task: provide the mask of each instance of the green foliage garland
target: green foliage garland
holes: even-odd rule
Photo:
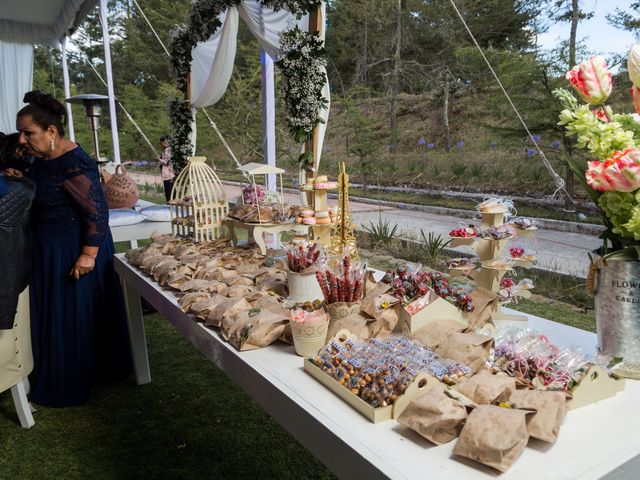
[[[171,62],[179,89],[186,92],[192,59],[192,51],[198,43],[208,40],[223,25],[218,17],[229,8],[240,4],[242,0],[196,0],[191,6],[188,16],[188,24],[184,27],[180,28],[173,32],[170,48]],[[170,118],[174,133],[172,141],[172,157],[178,171],[186,164],[186,157],[191,154],[192,148],[189,140],[191,116],[191,112],[187,101],[172,101],[169,107]],[[299,19],[321,4],[323,0],[259,0],[263,5],[276,11],[285,9],[289,11]],[[286,104],[292,103],[285,98]],[[289,127],[294,133],[294,126]],[[183,124],[187,120],[187,126]]]
[[[322,41],[316,33],[305,32],[297,26],[280,34],[281,53],[276,65],[282,74],[284,80],[281,84],[281,88],[284,95],[287,122],[291,133],[297,142],[305,142],[311,138],[314,129],[322,120],[319,116],[319,111],[326,106],[327,100],[322,96],[322,91],[326,78],[322,67],[326,66],[325,50]]]
[[[181,171],[186,165],[188,157],[192,155],[192,145],[190,141],[191,125],[193,118],[191,106],[187,100],[175,99],[169,103],[169,115],[173,132],[172,144],[171,148],[172,152],[172,161],[176,172]]]

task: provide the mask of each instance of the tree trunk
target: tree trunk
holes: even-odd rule
[[[399,92],[399,88],[402,57],[401,59],[402,36],[402,22],[403,0],[397,0],[397,9],[396,26],[393,39],[393,67],[391,75],[389,92],[390,102],[390,139],[389,152],[395,154],[398,134],[397,115],[397,97]]]
[[[443,114],[443,122],[445,130],[444,134],[446,151],[450,152],[451,148],[450,135],[449,112],[450,94],[450,85],[449,70],[447,69],[445,73],[444,91]]]
[[[570,29],[569,50],[569,69],[573,68],[576,64],[576,48],[577,30],[579,19],[580,10],[579,9],[579,0],[572,0]],[[566,175],[565,187],[567,194],[565,197],[565,209],[571,210],[575,207],[571,199],[574,195],[574,177],[573,172],[570,167],[566,164]],[[572,153],[571,144],[568,144],[567,152],[570,156]]]

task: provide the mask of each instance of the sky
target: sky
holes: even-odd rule
[[[606,21],[606,14],[615,12],[616,8],[626,9],[629,5],[631,0],[583,0],[583,10],[595,12],[593,18],[581,22],[578,26],[577,34],[579,40],[583,39],[590,53],[598,53],[606,55],[608,53],[627,53],[632,44],[638,42],[630,32],[616,29]],[[548,32],[539,36],[538,43],[542,48],[549,49],[555,48],[560,41],[568,39],[570,30],[569,23],[559,23],[550,26]]]

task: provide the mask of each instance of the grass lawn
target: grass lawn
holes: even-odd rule
[[[0,478],[21,480],[40,479],[196,479],[219,478],[332,478],[331,473],[239,389],[214,365],[187,343],[169,323],[157,314],[146,315],[149,354],[153,381],[147,385],[137,387],[132,379],[123,383],[95,389],[92,400],[85,406],[62,409],[39,407],[34,416],[36,424],[30,431],[19,428],[9,390],[0,395]]]

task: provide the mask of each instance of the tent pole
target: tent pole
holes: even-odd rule
[[[62,63],[64,87],[64,91],[65,99],[71,97],[70,88],[70,83],[67,59],[67,46],[68,36],[64,35],[60,40],[60,45],[62,56]],[[65,102],[67,111],[69,139],[73,142],[75,142],[75,134],[73,121],[72,106],[70,103]]]
[[[102,30],[104,50],[105,64],[109,102],[109,109],[113,149],[113,159],[115,164],[121,164],[118,133],[117,120],[115,104],[115,99],[113,79],[111,63],[110,44],[110,38],[108,28],[108,21],[107,0],[100,0],[100,9],[99,13]]]
[[[263,150],[265,159],[265,163],[271,166],[276,166],[275,104],[274,77],[274,63],[271,57],[261,48],[262,89],[263,123]],[[276,174],[267,174],[267,189],[273,192],[277,190]]]

